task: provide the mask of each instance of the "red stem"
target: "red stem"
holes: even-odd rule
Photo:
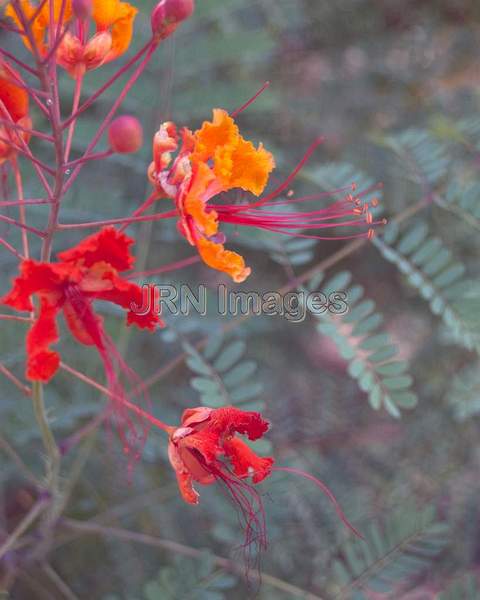
[[[65,121],[63,122],[62,127],[64,129],[69,125],[71,121],[75,119],[93,104],[97,98],[101,95],[120,77],[134,64],[138,61],[145,52],[151,47],[152,43],[150,40],[146,45],[137,52],[119,71],[93,94],[81,107]]]
[[[148,48],[146,55],[137,67],[132,75],[115,101],[113,105],[88,146],[82,158],[87,158],[93,151],[115,114],[117,110],[145,68],[152,56],[157,46],[155,42],[151,41]],[[79,164],[75,169],[65,185],[65,192],[70,188],[78,176],[82,168],[83,164]]]
[[[155,213],[150,215],[135,217],[128,217],[82,223],[61,224],[57,225],[59,230],[75,229],[90,228],[94,228],[125,223],[131,224],[131,223],[151,221],[156,221],[168,218],[172,218],[178,214],[176,210],[173,210],[165,213]]]

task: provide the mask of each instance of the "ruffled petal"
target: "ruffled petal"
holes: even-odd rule
[[[1,300],[0,302],[18,310],[29,311],[33,311],[33,305],[31,301],[31,295],[39,293],[48,297],[51,304],[61,304],[63,297],[62,286],[69,276],[68,269],[61,265],[42,263],[29,259],[22,262],[20,268],[20,276],[14,279],[12,289]]]
[[[237,283],[242,282],[250,275],[251,269],[245,266],[245,262],[242,256],[234,252],[224,249],[223,244],[213,242],[202,237],[198,237],[196,241],[198,250],[201,257],[206,264],[212,268],[227,273]]]
[[[56,318],[59,309],[58,305],[52,304],[45,298],[42,298],[37,319],[27,335],[26,341],[27,361],[26,377],[30,380],[35,381],[48,382],[53,376],[59,367],[60,357],[58,353],[50,349],[50,345],[55,343],[59,340]]]
[[[246,435],[253,441],[262,437],[269,428],[269,422],[263,418],[260,413],[252,411],[244,411],[231,406],[219,408],[214,410],[210,417],[209,429],[227,435],[231,435],[235,432]]]
[[[265,149],[261,143],[257,149],[251,142],[240,137],[237,144],[233,147],[219,148],[215,151],[214,170],[215,174],[226,188],[239,188],[251,192],[257,196],[262,193],[268,181],[271,172],[275,166],[275,162],[272,154]]]
[[[106,268],[106,263],[97,263],[91,270],[88,276],[81,282],[80,287],[90,298],[111,302],[127,310],[127,325],[133,324],[142,329],[148,329],[153,332],[156,327],[164,325],[158,314],[154,287],[143,288],[132,282],[123,280],[114,270]],[[144,294],[144,289],[148,289],[149,297]]]
[[[232,117],[230,117],[226,111],[222,109],[213,109],[213,122],[205,121],[200,129],[195,132],[196,143],[194,152],[192,156],[192,161],[206,161],[214,157],[215,152],[218,147],[236,145],[239,137],[239,130]]]
[[[83,240],[76,246],[68,250],[58,254],[59,259],[66,262],[76,262],[81,261],[84,266],[89,267],[98,262],[105,262],[119,271],[124,271],[133,267],[134,259],[130,251],[130,246],[134,244],[134,240],[113,227],[104,227],[98,232],[89,236]]]
[[[230,460],[235,474],[240,478],[252,477],[253,483],[258,483],[270,475],[274,459],[270,457],[260,457],[244,442],[237,438],[232,438],[224,441],[223,448],[225,454]]]

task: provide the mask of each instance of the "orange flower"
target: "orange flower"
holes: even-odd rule
[[[303,230],[321,230],[348,227],[363,227],[364,231],[335,238],[372,237],[374,223],[367,203],[361,202],[361,197],[372,190],[367,190],[355,196],[345,191],[355,189],[352,185],[323,195],[341,194],[342,198],[326,207],[305,212],[292,211],[288,206],[286,210],[278,211],[277,207],[318,199],[322,195],[293,198],[290,193],[285,200],[275,200],[290,184],[298,172],[321,141],[316,140],[307,151],[299,164],[280,186],[257,201],[227,202],[210,205],[210,200],[235,188],[259,197],[263,193],[275,164],[273,156],[261,144],[257,147],[242,137],[234,120],[224,109],[213,109],[213,121],[206,121],[195,133],[184,127],[179,135],[173,122],[164,123],[153,138],[153,161],[148,168],[148,175],[157,192],[134,213],[142,213],[155,198],[168,197],[174,200],[179,217],[179,230],[191,245],[195,245],[204,262],[212,268],[228,274],[236,282],[243,282],[251,272],[241,255],[224,248],[225,235],[219,231],[219,222],[249,226],[300,237],[326,239],[319,233],[299,233]],[[174,161],[171,155],[181,146]]]
[[[30,129],[32,124],[29,115],[29,103],[28,94],[25,88],[21,86],[22,80],[20,76],[9,64],[4,61],[0,61],[0,117],[3,122],[0,126],[0,165],[15,154],[13,146],[19,145],[20,137],[28,142],[29,138],[29,134],[22,130],[9,127],[8,121],[25,129]]]
[[[132,37],[134,21],[138,10],[129,3],[118,0],[92,0],[92,17],[96,27],[96,33],[87,41],[84,34],[86,26],[78,20],[72,30],[65,32],[57,50],[56,57],[58,64],[65,68],[72,77],[76,77],[86,71],[94,69],[118,57],[127,51]],[[50,0],[47,1],[32,23],[32,31],[34,39],[40,54],[45,54],[47,50],[46,42],[50,11]],[[63,14],[62,25],[64,25],[74,17],[71,0],[66,0]],[[36,7],[27,0],[20,0],[20,5],[28,19],[35,13]],[[22,26],[13,7],[10,2],[5,14],[12,18],[18,26]],[[60,20],[62,0],[53,0],[56,23]],[[28,39],[24,36],[24,41],[27,47],[31,49]]]
[[[218,233],[219,214],[207,204],[208,200],[219,193],[238,188],[258,196],[263,192],[275,164],[272,154],[263,148],[262,143],[257,148],[242,137],[232,117],[223,109],[214,109],[212,122],[205,122],[199,130],[194,133],[185,128],[182,132],[183,144],[171,170],[167,170],[171,161],[170,153],[178,148],[178,138],[175,126],[171,123],[162,124],[154,139],[154,160],[149,169],[149,176],[160,194],[174,197],[180,218],[179,229],[190,243],[196,246],[204,262],[211,267],[228,274],[237,282],[244,281],[250,272],[241,256],[224,248],[222,238]]]

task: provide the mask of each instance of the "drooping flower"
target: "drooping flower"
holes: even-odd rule
[[[261,438],[269,428],[269,424],[260,413],[243,411],[231,406],[216,409],[201,407],[184,410],[179,428],[170,428],[168,453],[171,464],[175,471],[181,495],[187,503],[195,504],[199,503],[199,494],[194,488],[194,483],[209,485],[216,482],[223,483],[239,511],[246,538],[246,549],[253,543],[257,543],[261,549],[266,545],[265,518],[261,497],[248,480],[255,484],[259,483],[271,474],[274,458],[258,456],[237,434],[245,435],[252,441]]]
[[[29,98],[20,76],[7,62],[0,59],[0,165],[15,154],[15,146],[21,146],[21,138],[27,143],[30,136],[25,130],[30,129],[32,124],[29,115]]]
[[[14,279],[12,288],[0,301],[3,304],[20,311],[34,311],[32,297],[37,297],[39,302],[34,322],[26,338],[27,361],[26,376],[29,380],[47,382],[53,377],[60,365],[60,354],[50,347],[60,339],[56,321],[59,313],[62,312],[68,328],[75,339],[83,345],[96,347],[104,366],[114,406],[121,421],[120,426],[126,428],[125,441],[126,448],[135,443],[137,434],[132,420],[121,401],[126,393],[120,382],[119,370],[129,379],[129,383],[142,384],[122,359],[104,328],[102,318],[93,311],[92,303],[96,300],[111,302],[127,310],[127,324],[153,331],[161,322],[152,305],[150,310],[142,314],[132,311],[132,303],[142,306],[142,287],[123,278],[120,274],[133,266],[134,259],[129,248],[135,241],[112,227],[106,227],[86,238],[76,246],[58,254],[59,261],[51,263],[40,262],[30,259],[22,261],[19,276]]]
[[[72,77],[77,77],[86,71],[94,69],[117,58],[128,50],[132,38],[134,21],[138,10],[129,3],[118,0],[92,0],[92,16],[95,26],[95,34],[87,40],[88,22],[77,18],[73,22],[72,0],[53,0],[54,16],[56,25],[61,21],[61,27],[66,28],[68,23],[69,28],[61,31],[62,39],[56,51],[56,59],[59,65],[66,69]],[[31,27],[34,40],[40,54],[45,55],[48,50],[47,42],[50,17],[50,0],[46,1],[36,14],[37,7],[28,0],[20,0],[20,7],[27,19],[34,17]],[[5,14],[12,18],[20,28],[22,23],[10,1]],[[23,36],[25,45],[31,50],[30,42],[27,37]]]
[[[176,473],[180,491],[184,500],[192,504],[198,504],[199,496],[193,486],[194,482],[207,485],[219,480],[229,483],[250,478],[253,483],[258,483],[270,475],[274,459],[259,457],[237,434],[247,435],[251,442],[261,438],[269,428],[269,424],[260,413],[243,411],[231,406],[216,409],[201,407],[184,410],[179,428],[171,428],[169,446],[169,459]]]
[[[322,230],[335,227],[363,227],[364,231],[341,238],[365,236],[371,237],[373,220],[367,204],[361,202],[360,197],[345,192],[353,187],[336,190],[330,194],[343,193],[343,197],[326,208],[307,212],[277,211],[277,207],[286,204],[292,204],[312,199],[308,197],[275,201],[276,197],[285,190],[318,144],[319,139],[311,146],[298,166],[282,184],[262,199],[253,202],[210,204],[211,200],[232,189],[240,189],[257,197],[263,193],[275,164],[272,154],[260,144],[257,148],[249,141],[243,138],[233,118],[224,109],[213,109],[213,121],[206,121],[195,133],[184,127],[178,135],[174,122],[163,123],[153,139],[153,160],[148,171],[149,178],[156,190],[157,198],[173,198],[179,217],[179,230],[189,243],[196,246],[201,257],[208,266],[228,274],[236,282],[243,282],[251,271],[246,265],[242,256],[224,248],[225,235],[219,231],[219,222],[256,227],[275,232],[324,239],[320,234],[298,233],[302,230]],[[172,161],[172,154],[181,145],[176,157]],[[148,203],[139,209],[144,211]]]
[[[259,457],[237,434],[247,436],[252,442],[262,438],[269,428],[269,422],[258,412],[246,411],[230,406],[214,409],[202,406],[185,410],[178,428],[161,425],[169,434],[169,444],[168,451],[170,462],[176,473],[179,489],[184,500],[190,504],[199,504],[199,495],[193,484],[207,485],[222,483],[239,511],[239,516],[245,532],[245,549],[255,542],[262,550],[266,545],[265,516],[262,499],[253,484],[258,484],[271,475],[273,471],[285,472],[305,478],[313,483],[329,498],[342,522],[357,536],[362,536],[349,522],[340,507],[334,495],[325,484],[312,475],[294,468],[274,466],[274,459],[270,457]]]

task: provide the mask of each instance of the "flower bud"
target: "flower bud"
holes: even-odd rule
[[[115,119],[110,125],[108,133],[108,137],[111,149],[115,152],[120,153],[133,153],[139,150],[143,143],[143,130],[141,125],[137,118],[128,115],[124,115]]]
[[[159,41],[164,39],[171,35],[182,22],[191,16],[194,10],[195,4],[194,0],[161,0],[154,9],[151,16],[151,24],[154,37]]]
[[[88,20],[91,16],[93,11],[92,0],[73,0],[72,5],[74,15],[80,20]]]

